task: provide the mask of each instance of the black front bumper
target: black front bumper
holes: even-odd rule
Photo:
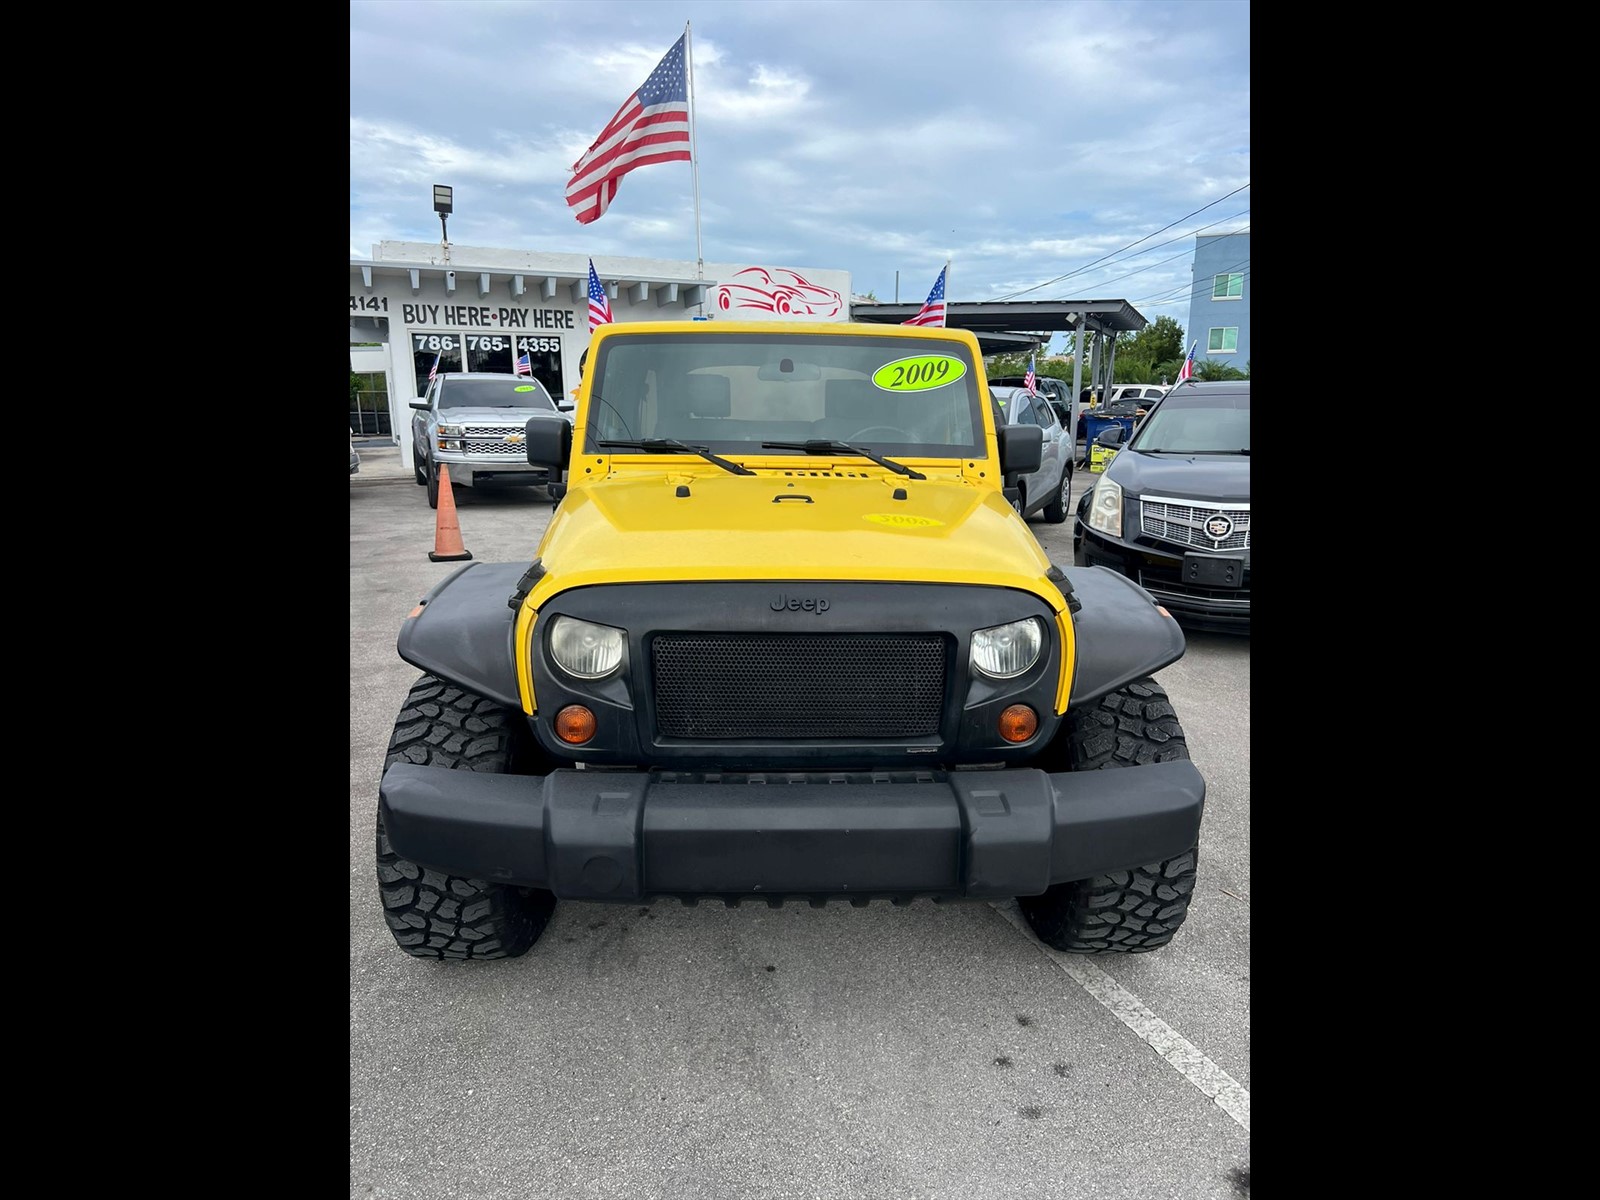
[[[1033,769],[938,772],[828,772],[733,774],[559,769],[544,777],[496,775],[395,763],[379,785],[382,817],[396,853],[424,866],[467,878],[548,889],[561,899],[632,902],[654,896],[804,896],[994,898],[1041,894],[1049,885],[1162,861],[1196,846],[1205,792],[1204,780],[1189,760],[1126,768],[1054,775]]]
[[[1146,542],[1129,543],[1107,537],[1079,522],[1080,539],[1074,547],[1077,565],[1107,567],[1137,583],[1184,625],[1194,629],[1246,633],[1250,632],[1250,551],[1243,551],[1243,575],[1235,588],[1191,584],[1183,580],[1184,550],[1176,547],[1164,550]]]

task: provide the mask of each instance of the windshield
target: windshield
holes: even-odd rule
[[[442,410],[468,408],[555,409],[555,405],[544,385],[536,379],[487,375],[479,379],[468,375],[441,381],[438,406]]]
[[[1185,390],[1169,394],[1143,419],[1127,446],[1129,450],[1162,453],[1248,453],[1250,449],[1250,428],[1249,393],[1233,391],[1218,393]]]
[[[838,334],[725,333],[712,330],[617,337],[603,341],[595,364],[586,429],[586,452],[599,452],[600,441],[666,438],[728,454],[779,456],[806,454],[805,448],[762,448],[764,442],[832,441],[858,443],[887,456],[965,457],[984,453],[976,369],[964,342],[864,334],[843,326]]]

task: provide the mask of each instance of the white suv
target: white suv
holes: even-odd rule
[[[1139,403],[1140,407],[1148,407],[1167,392],[1171,388],[1153,384],[1123,384],[1114,386],[1106,403],[1115,403],[1119,401],[1133,401]]]

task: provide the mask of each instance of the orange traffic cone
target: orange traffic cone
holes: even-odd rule
[[[440,464],[439,469],[439,502],[436,512],[436,537],[435,548],[428,556],[432,562],[469,560],[474,557],[464,546],[461,535],[447,466]]]

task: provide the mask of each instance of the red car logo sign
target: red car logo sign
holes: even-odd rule
[[[715,303],[721,311],[735,313],[767,312],[779,316],[805,316],[832,317],[843,311],[844,299],[839,292],[811,283],[795,272],[775,268],[751,267],[740,271],[729,282],[716,287]]]

